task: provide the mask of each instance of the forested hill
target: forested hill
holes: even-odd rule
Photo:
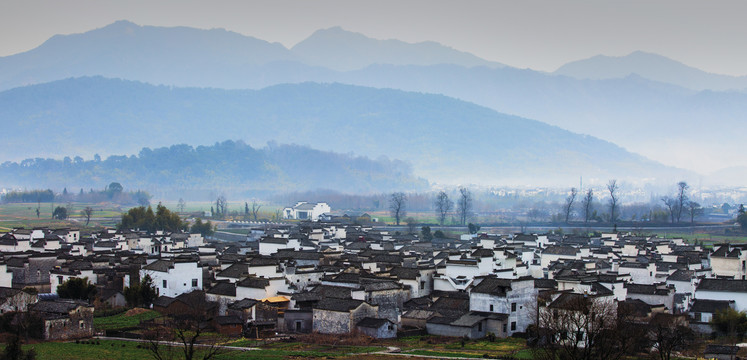
[[[372,160],[367,158],[321,151],[302,146],[269,144],[264,148],[256,149],[240,141],[226,141],[209,146],[177,145],[153,149],[143,148],[138,155],[126,156],[111,156],[105,159],[84,160],[79,157],[60,160],[36,158],[18,162],[5,162],[0,167],[0,175],[3,187],[69,189],[86,188],[100,188],[115,180],[130,189],[139,189],[162,193],[166,191],[189,194],[209,191],[224,192],[230,194],[250,194],[258,192],[284,192],[302,189],[336,189],[344,192],[367,193],[404,189],[419,190],[429,186],[425,180],[415,178],[409,165],[401,161],[384,159]]]
[[[0,93],[0,122],[4,127],[0,139],[4,145],[0,153],[4,159],[16,161],[31,157],[60,157],[66,154],[78,154],[89,159],[95,152],[103,155],[136,153],[142,148],[182,143],[199,146],[229,139],[239,139],[255,146],[271,142],[305,145],[315,149],[367,156],[374,159],[385,156],[410,162],[416,175],[442,183],[521,184],[527,181],[540,185],[577,183],[579,176],[628,179],[655,178],[668,182],[677,181],[682,172],[656,163],[603,140],[570,132],[541,122],[509,115],[446,96],[336,84],[311,83],[279,85],[259,90],[230,90],[166,87],[128,81],[94,77],[70,79],[15,89]],[[304,166],[315,166],[302,157]]]

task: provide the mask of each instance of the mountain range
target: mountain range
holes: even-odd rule
[[[231,138],[256,146],[275,141],[342,153],[350,153],[376,158],[384,156],[411,162],[415,175],[437,182],[522,184],[530,180],[546,184],[575,183],[580,175],[604,179],[614,177],[634,181],[646,178],[674,180],[689,173],[656,163],[603,140],[570,132],[541,122],[499,113],[490,109],[444,96],[346,85],[309,83],[278,85],[259,90],[233,90],[167,87],[99,77],[85,77],[65,80],[13,89],[0,93],[0,120],[6,128],[0,135],[6,157],[24,158],[30,149],[44,156],[136,153],[140,148],[173,144],[205,145]]]
[[[40,46],[27,52],[0,58],[0,90],[74,77],[98,75],[180,87],[207,87],[227,89],[261,89],[279,84],[311,82],[348,84],[445,95],[487,107],[499,112],[537,120],[580,134],[587,134],[613,143],[662,163],[707,172],[738,166],[747,166],[747,160],[734,150],[741,146],[740,138],[728,135],[746,132],[747,92],[726,89],[744,89],[743,78],[709,74],[654,54],[638,52],[621,58],[598,57],[568,64],[553,73],[513,68],[432,42],[411,44],[397,40],[378,40],[337,28],[319,30],[291,48],[220,29],[204,30],[181,27],[169,28],[137,25],[126,21],[119,21],[108,26],[80,34],[54,36]],[[37,156],[33,149],[27,156]]]

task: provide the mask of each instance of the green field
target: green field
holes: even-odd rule
[[[138,314],[129,316],[125,313],[121,313],[116,315],[104,317],[95,317],[93,320],[94,329],[97,331],[104,330],[120,330],[133,328],[140,324],[141,321],[153,319],[160,316],[158,312],[151,310],[146,310],[148,311]]]
[[[472,340],[466,340],[462,346],[461,338],[452,338],[451,337],[425,336],[404,337],[396,340],[392,345],[402,348],[403,353],[415,355],[451,357],[482,358],[486,354],[492,358],[511,356],[522,359],[531,359],[532,357],[526,345],[526,341],[522,339],[514,338],[497,339],[490,341],[486,339]]]
[[[696,241],[703,242],[706,244],[727,243],[747,243],[747,235],[736,235],[738,234],[730,235],[713,234],[703,233],[687,234],[683,233],[671,233],[661,234],[661,232],[658,236],[663,238],[666,234],[666,238],[684,238],[687,242],[692,243]]]
[[[91,204],[87,203],[9,203],[7,204],[0,204],[0,231],[7,231],[15,227],[23,227],[27,228],[40,227],[58,228],[67,227],[73,227],[83,229],[85,226],[86,219],[82,212],[83,208],[90,207],[94,210],[88,227],[94,229],[103,226],[111,226],[116,224],[122,213],[128,209],[119,205],[110,203]],[[60,220],[52,219],[52,214],[56,206],[60,206],[68,208],[68,220]],[[37,217],[36,210],[38,206],[39,210],[39,216]]]
[[[32,348],[36,351],[38,359],[81,360],[100,360],[104,359],[119,360],[129,360],[153,358],[152,354],[139,343],[130,341],[112,340],[97,340],[93,339],[79,343],[71,342],[52,342],[24,345],[25,350]],[[308,346],[308,344],[290,343],[281,343],[286,346],[270,346],[264,349],[243,351],[237,350],[226,350],[216,359],[275,359],[298,358],[333,358],[348,357],[352,354],[358,354],[379,351],[383,349],[378,347],[356,347],[344,346],[336,347],[325,345]],[[171,349],[178,359],[182,348],[176,347]]]

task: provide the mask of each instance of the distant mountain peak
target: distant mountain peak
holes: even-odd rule
[[[381,41],[376,39],[370,38],[360,33],[346,30],[338,25],[330,28],[319,29],[315,31],[307,38],[303,40],[290,49],[292,50],[299,46],[304,47],[303,43],[314,42],[339,41],[342,39],[357,41]]]
[[[597,55],[589,58],[571,62],[564,65],[557,69],[553,74],[568,76],[581,79],[603,80],[607,79],[624,78],[632,74],[637,74],[647,79],[679,86],[694,90],[713,90],[717,91],[732,90],[742,90],[747,88],[747,77],[736,77],[710,73],[693,67],[659,54],[639,50],[623,56],[617,56]]]
[[[460,51],[433,41],[427,41],[411,43],[395,39],[375,39],[360,33],[347,30],[338,26],[318,30],[291,48],[291,50],[311,65],[328,67],[336,70],[347,71],[360,69],[375,64],[406,65],[425,65],[450,64],[468,67],[480,66],[495,67],[503,67],[503,64],[487,61],[469,53]]]

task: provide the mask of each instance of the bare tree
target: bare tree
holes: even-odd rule
[[[565,224],[569,223],[571,213],[572,213],[573,204],[577,195],[577,188],[573,187],[570,194],[566,199],[564,207],[565,219]]]
[[[610,217],[609,219],[611,223],[615,223],[617,215],[616,210],[617,210],[619,197],[618,193],[619,187],[617,183],[616,179],[611,179],[607,185],[607,189],[610,195],[609,205],[610,207]]]
[[[584,217],[585,223],[589,223],[588,222],[591,218],[593,207],[593,202],[594,194],[593,196],[593,191],[590,187],[586,193],[582,201],[582,203],[584,210]]]
[[[442,227],[444,225],[446,217],[453,207],[453,202],[449,198],[447,194],[442,190],[437,196],[435,202],[435,208],[439,223]]]
[[[184,212],[186,207],[186,203],[183,198],[180,198],[177,205],[177,209],[178,211],[183,213]]]
[[[686,192],[689,187],[687,183],[681,180],[678,184],[677,201],[677,222],[680,222],[682,212],[685,207],[688,200],[688,196],[687,196]]]
[[[649,336],[653,344],[653,348],[657,350],[660,360],[670,360],[672,352],[686,349],[695,340],[695,335],[688,325],[686,315],[675,315],[663,313],[659,313],[654,316],[650,323],[649,330]]]
[[[677,200],[674,198],[667,196],[663,196],[661,200],[667,208],[671,218],[671,222],[674,223],[675,219],[675,209],[677,205]]]
[[[542,219],[547,217],[545,212],[543,210],[536,208],[531,208],[527,213],[527,217],[528,217],[530,221],[534,222],[541,221]]]
[[[93,210],[89,205],[82,210],[83,215],[86,217],[86,221],[85,226],[89,226],[88,225],[93,212]]]
[[[221,217],[226,215],[227,213],[227,201],[225,196],[224,195],[220,195],[216,200],[216,205],[215,212]]]
[[[147,347],[153,357],[158,360],[170,359],[174,357],[173,352],[180,349],[185,360],[201,359],[206,360],[212,359],[226,352],[225,348],[219,345],[218,338],[206,339],[205,334],[210,329],[209,321],[212,316],[211,312],[215,307],[206,300],[203,292],[195,291],[187,296],[180,296],[180,300],[186,304],[186,308],[177,313],[167,314],[161,323],[147,330],[144,337],[148,340]]]
[[[702,211],[701,205],[697,202],[692,201],[688,201],[687,204],[688,213],[690,217],[690,221],[691,225],[694,224],[694,217],[700,214]]]
[[[408,234],[414,234],[417,226],[417,220],[412,217],[408,217],[405,219],[404,220],[407,225],[408,230]]]
[[[537,322],[537,329],[540,341],[535,345],[534,359],[618,359],[630,351],[632,344],[629,340],[629,335],[620,331],[617,313],[617,303],[610,297],[599,297],[591,295],[572,293],[563,293],[548,304],[539,308]]]
[[[253,200],[252,205],[251,211],[255,222],[258,221],[258,215],[259,211],[262,206],[263,205],[259,204],[256,200]]]
[[[472,210],[472,195],[468,188],[460,187],[459,189],[460,195],[457,206],[457,211],[459,215],[460,219],[459,220],[461,225],[466,225],[467,221],[471,214]]]
[[[392,215],[395,219],[396,225],[400,225],[400,221],[402,217],[406,216],[406,210],[407,196],[402,192],[396,192],[391,194],[389,201],[389,208]]]

